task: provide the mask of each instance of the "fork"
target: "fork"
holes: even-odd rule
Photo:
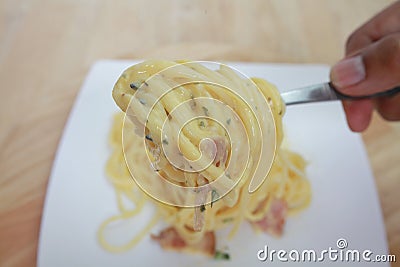
[[[329,83],[322,83],[294,89],[287,91],[281,93],[281,96],[284,101],[286,105],[300,104],[305,103],[317,102],[339,100],[356,100],[376,98],[383,97],[390,97],[395,95],[400,92],[400,86],[394,88],[389,90],[373,94],[357,96],[353,96],[341,93],[334,87],[332,83],[328,82]]]

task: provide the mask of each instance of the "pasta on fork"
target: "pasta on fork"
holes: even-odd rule
[[[265,80],[257,78],[248,78],[225,65],[184,61],[167,61],[153,60],[134,65],[123,72],[113,88],[113,98],[124,113],[116,114],[110,136],[113,151],[105,168],[116,191],[120,213],[104,221],[99,230],[99,239],[103,247],[111,251],[124,251],[134,246],[161,220],[169,226],[151,237],[164,248],[179,251],[200,252],[209,256],[218,256],[215,231],[230,227],[230,237],[234,236],[244,221],[249,222],[255,230],[279,236],[283,233],[286,217],[307,207],[311,198],[310,184],[305,175],[306,162],[300,155],[282,147],[283,133],[282,118],[285,112],[285,106],[277,89]],[[145,202],[152,202],[157,209],[150,223],[127,244],[120,246],[111,245],[104,236],[104,231],[111,223],[136,216],[142,211]],[[134,208],[128,207],[122,198],[128,199],[134,204]]]

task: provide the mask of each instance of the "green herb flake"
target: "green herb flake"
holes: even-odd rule
[[[200,211],[202,212],[206,211],[204,210],[206,209],[204,204],[203,203],[200,207]]]
[[[134,82],[135,83],[131,83],[130,86],[131,89],[136,90],[138,89],[140,85],[139,84]]]
[[[146,139],[152,142],[153,142],[153,139],[152,139],[150,134],[149,134],[145,136]]]
[[[145,106],[146,102],[145,100],[140,98],[139,101],[143,106],[144,104]]]
[[[191,94],[191,100],[192,100],[190,104],[191,108],[194,110],[197,105],[195,99],[194,100],[194,96],[195,95]]]
[[[204,121],[200,121],[199,126],[199,127],[203,127],[204,129],[205,125]]]
[[[233,218],[231,217],[227,218],[226,218],[221,221],[224,223],[232,222],[233,220]]]
[[[211,193],[211,205],[210,205],[212,209],[213,203],[217,201],[219,197],[219,195],[217,191],[218,190],[213,189]]]
[[[203,106],[202,108],[204,112],[205,116],[209,116],[209,112],[207,108]]]
[[[230,118],[226,121],[227,125],[230,125],[231,121],[231,118]]]
[[[230,260],[230,255],[228,253],[217,250],[215,253],[214,258],[214,259],[219,260]]]
[[[169,144],[167,139],[163,139],[162,143],[163,141],[163,144],[168,145]]]

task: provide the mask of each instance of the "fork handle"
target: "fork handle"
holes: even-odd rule
[[[338,98],[338,99],[345,100],[359,100],[373,98],[386,97],[390,97],[395,95],[400,92],[400,86],[381,92],[376,93],[368,95],[356,96],[352,96],[339,92],[330,82],[329,85],[333,91],[334,91]]]
[[[305,103],[318,102],[338,100],[357,100],[374,98],[383,97],[388,97],[393,96],[400,92],[400,86],[394,88],[389,90],[369,95],[357,96],[353,96],[341,93],[330,83],[323,83],[321,84],[316,84],[305,87],[287,91],[281,93],[281,96],[286,105],[289,105]]]

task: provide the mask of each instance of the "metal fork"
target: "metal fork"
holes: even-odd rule
[[[368,95],[356,96],[351,96],[340,92],[330,83],[321,83],[291,90],[281,93],[281,97],[282,97],[286,105],[291,105],[296,104],[327,101],[338,100],[355,100],[394,96],[396,94],[400,92],[400,86],[394,88],[389,90],[373,94]]]

